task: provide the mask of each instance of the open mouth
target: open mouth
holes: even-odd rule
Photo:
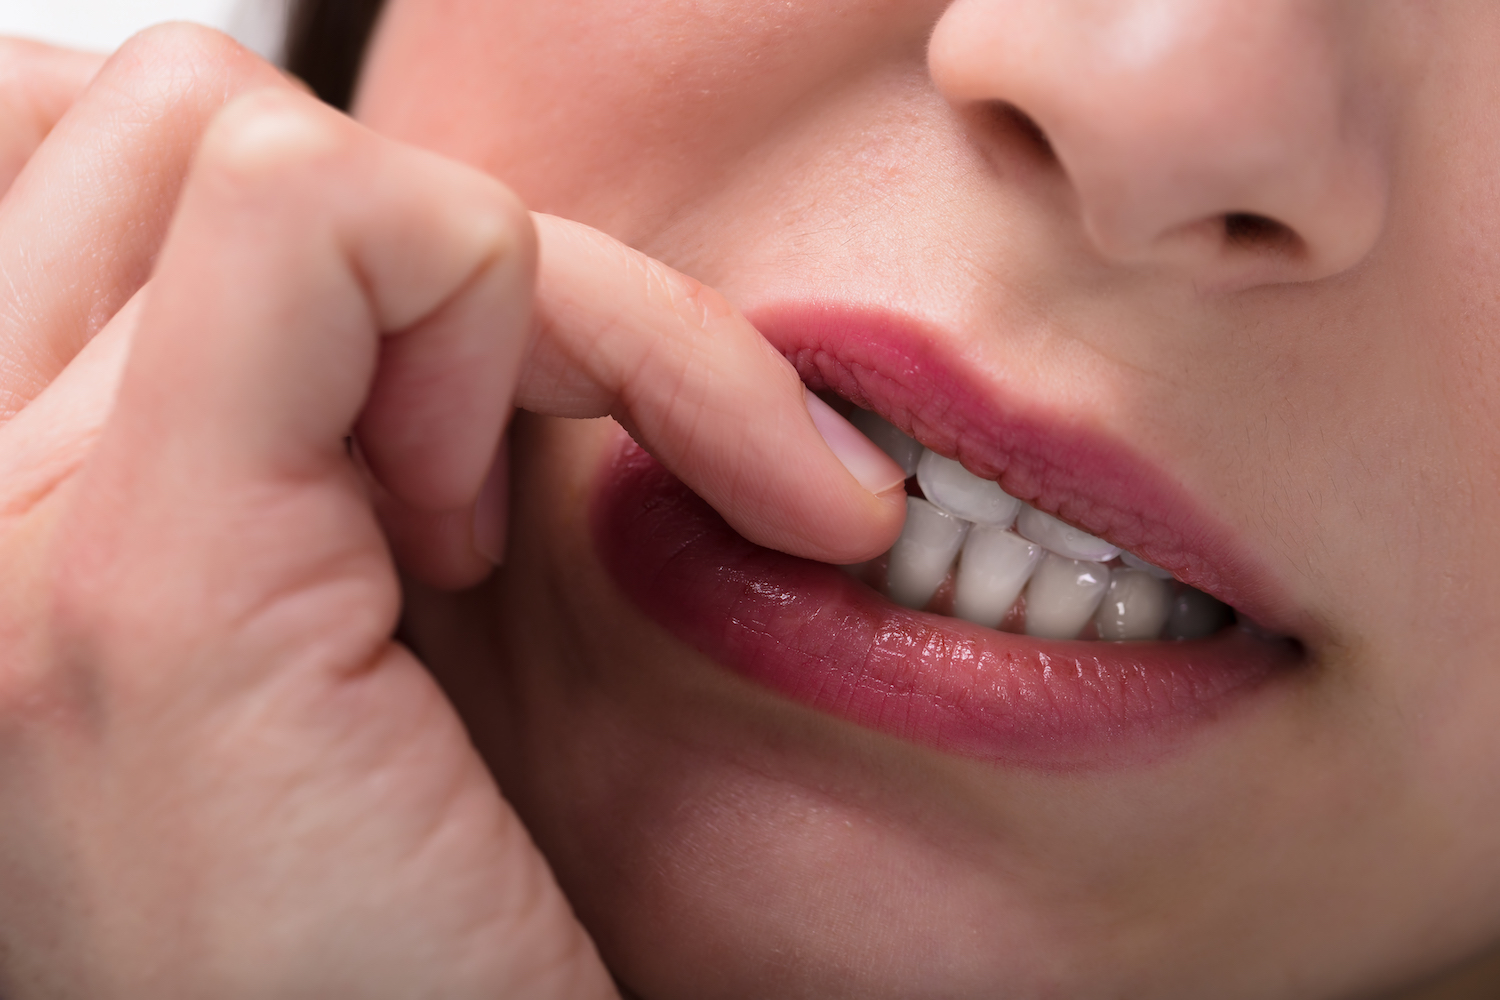
[[[812,708],[948,753],[1009,764],[1074,767],[1158,752],[1175,739],[1297,671],[1307,660],[1298,632],[1311,627],[1283,598],[1244,547],[1166,476],[1103,433],[1015,405],[1002,380],[966,382],[966,366],[948,360],[919,326],[887,316],[801,307],[753,316],[758,328],[793,361],[810,387],[858,406],[851,419],[911,473],[908,523],[889,554],[860,567],[832,567],[761,548],[736,535],[715,512],[625,437],[598,477],[593,514],[595,549],[620,589],[668,631],[717,663]]]
[[[959,618],[985,627],[1042,638],[1122,641],[1201,639],[1233,623],[1263,632],[1217,599],[1173,578],[1171,573],[1005,493],[996,482],[976,477],[955,460],[928,449],[870,410],[855,410],[847,416],[908,473],[908,513],[902,535],[880,559],[845,568],[850,574],[905,607]]]

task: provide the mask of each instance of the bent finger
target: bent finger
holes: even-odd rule
[[[167,229],[196,147],[210,120],[233,95],[264,86],[288,86],[280,72],[224,35],[191,25],[173,24],[148,30],[130,40],[107,62],[40,144],[0,204],[0,381],[0,421],[7,420],[34,398],[147,280]]]
[[[542,251],[536,302],[539,336],[518,390],[518,405],[541,412],[576,417],[612,415],[627,427],[655,457],[720,512],[732,526],[749,540],[796,555],[828,562],[853,563],[885,551],[899,532],[905,516],[904,472],[850,424],[805,389],[791,365],[720,294],[586,226],[551,217],[536,216]]]
[[[10,38],[0,38],[0,197],[4,194],[41,143],[86,87],[104,61],[104,56],[54,47],[42,43]]]
[[[89,488],[145,524],[111,533],[157,539],[205,581],[232,579],[217,590],[252,600],[315,586],[319,577],[350,573],[394,591],[389,558],[345,444],[352,433],[384,491],[441,526],[455,509],[472,510],[510,408],[511,391],[526,344],[535,247],[529,216],[499,183],[475,171],[379,137],[298,93],[265,91],[232,103],[206,135],[155,278],[111,421],[89,466]],[[424,553],[430,577],[445,585],[472,582],[489,570],[470,538],[438,533],[445,551]],[[160,549],[140,563],[159,565],[169,557]]]

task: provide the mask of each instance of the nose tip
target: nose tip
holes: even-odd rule
[[[1301,0],[1123,0],[1104,4],[1080,0],[1028,3],[1021,0],[957,0],[943,15],[929,45],[929,66],[936,84],[954,104],[1001,103],[1017,109],[1043,134],[1075,194],[1080,226],[1100,255],[1113,263],[1174,268],[1201,284],[1237,287],[1270,282],[1314,280],[1351,268],[1369,252],[1383,226],[1385,183],[1368,109],[1359,103],[1327,7]]]
[[[1384,181],[1369,144],[1352,140],[1338,102],[1287,79],[1267,80],[1258,87],[1241,77],[1215,88],[1218,92],[1167,102],[1152,94],[1135,95],[1137,112],[1084,116],[1077,107],[1046,107],[1039,121],[1076,193],[1083,229],[1099,252],[1113,261],[1134,264],[1167,264],[1228,280],[1313,280],[1349,269],[1367,254],[1378,236],[1384,217]],[[1131,99],[1122,90],[1143,89],[1117,86],[1114,99]]]

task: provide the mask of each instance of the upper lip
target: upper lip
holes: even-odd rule
[[[942,335],[916,319],[881,310],[783,303],[746,310],[747,317],[794,366],[813,390],[828,390],[860,406],[874,411],[933,450],[959,460],[977,475],[997,480],[1005,491],[1172,572],[1177,578],[1225,602],[1266,630],[1307,641],[1316,624],[1291,603],[1264,563],[1167,472],[1139,454],[1131,444],[1083,418],[1051,410],[1016,394],[962,362]]]

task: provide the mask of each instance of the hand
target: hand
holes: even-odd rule
[[[588,229],[530,215],[498,182],[470,169],[383,139],[316,103],[221,35],[175,26],[137,38],[97,73],[80,57],[33,46],[0,111],[0,128],[24,165],[0,206],[0,596],[0,996],[612,996],[615,990],[584,932],[430,674],[393,637],[401,600],[395,565],[443,586],[476,583],[503,542],[503,467],[491,470],[513,402],[564,416],[612,414],[751,539],[811,557],[853,562],[887,546],[904,511],[899,471],[825,415],[842,460],[824,445],[792,369],[717,295]],[[36,109],[31,152],[17,107]]]

